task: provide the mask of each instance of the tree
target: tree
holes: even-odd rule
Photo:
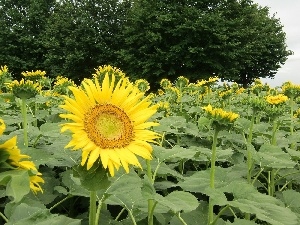
[[[7,65],[9,69],[13,74],[15,78],[21,75],[21,71],[42,69],[43,55],[45,51],[41,43],[41,32],[44,28],[50,10],[56,0],[49,0],[45,1],[39,0],[22,0],[18,1],[8,0],[0,1],[0,65]]]
[[[280,20],[269,16],[268,7],[263,8],[249,0],[227,0],[201,1],[137,0],[131,9],[124,31],[125,44],[118,54],[122,62],[122,67],[125,72],[139,78],[141,77],[147,79],[153,83],[158,82],[163,78],[174,80],[177,76],[182,75],[194,80],[211,76],[217,76],[225,80],[234,81],[246,85],[251,83],[255,78],[272,77],[292,52],[286,50],[285,37]]]
[[[59,74],[77,80],[81,80],[85,77],[89,76],[93,73],[95,68],[104,64],[116,64],[116,58],[115,53],[119,48],[121,40],[117,38],[121,32],[123,20],[125,19],[127,10],[130,6],[130,1],[106,0],[63,0],[58,3],[48,21],[44,34],[43,44],[46,49],[44,65],[51,76],[55,76]]]

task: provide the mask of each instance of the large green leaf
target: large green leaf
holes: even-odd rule
[[[258,224],[253,221],[251,221],[244,219],[237,219],[239,218],[235,219],[233,223],[227,221],[226,224],[227,225],[256,225]]]
[[[181,211],[188,212],[189,212],[196,209],[197,208],[199,204],[197,198],[193,195],[190,193],[182,191],[174,191],[164,197],[160,195],[157,194],[155,198],[155,200],[159,203],[157,204],[161,204],[170,209],[175,213],[177,213]]]
[[[291,156],[287,153],[283,152],[281,148],[280,147],[269,144],[265,143],[267,144],[262,145],[260,149],[254,157],[254,158],[258,164],[259,163],[262,167],[279,168],[293,168],[296,164],[296,162],[292,161]]]
[[[62,183],[66,186],[67,190],[63,187],[59,186],[55,187],[55,190],[58,191],[58,192],[66,195],[69,194],[80,196],[89,197],[89,191],[82,186],[80,180],[80,178],[77,178],[73,176],[73,171],[70,169],[63,172],[60,174],[62,181]]]
[[[286,206],[286,207],[291,208],[300,208],[300,193],[294,190],[286,190],[282,192],[283,199]]]
[[[114,177],[111,184],[104,193],[109,196],[106,201],[108,204],[117,205],[125,205],[128,209],[132,209],[136,206],[135,205],[139,204],[143,202],[147,203],[147,198],[143,198],[141,190],[142,185],[142,181],[140,177],[133,171],[130,171],[130,173]]]
[[[30,185],[29,175],[27,170],[11,170],[4,172],[0,173],[0,184],[5,185],[6,185],[6,196],[9,196],[13,198],[13,202],[19,202],[25,195],[29,193],[30,189],[29,183]]]
[[[184,212],[180,214],[180,215],[186,223],[186,224],[191,225],[207,225],[208,215],[208,204],[205,202],[200,202],[199,206],[194,210],[189,212]],[[170,224],[175,225],[182,225],[182,222],[176,217],[178,216],[173,216],[172,221],[171,219]]]
[[[206,170],[196,172],[190,176],[184,178],[184,181],[180,181],[177,185],[184,189],[184,190],[192,192],[197,192],[206,193],[207,187],[211,186],[210,185],[210,169]],[[226,168],[216,167],[215,180],[215,188],[220,188],[230,184],[232,181],[241,179],[240,178],[241,174],[238,173],[231,168]]]
[[[30,206],[24,203],[22,203],[18,206],[17,206],[9,219],[9,222],[5,224],[8,225],[33,225],[31,224],[38,225],[60,224],[67,225],[80,225],[81,221],[77,219],[68,218],[68,217],[62,215],[54,214],[50,214],[49,210],[40,208],[38,207]]]
[[[299,222],[296,214],[292,212],[289,208],[286,208],[282,201],[273,197],[259,192],[251,185],[245,182],[237,181],[233,181],[228,185],[221,188],[224,192],[232,193],[234,197],[234,201],[228,201],[229,205],[237,208],[243,212],[253,214],[259,219],[267,222],[273,225],[294,225],[299,224]]]
[[[253,200],[243,199],[238,199],[229,202],[229,205],[237,208],[243,212],[248,213],[255,214],[258,219],[265,221],[273,225],[298,225],[299,223],[297,216],[288,209],[274,204],[254,201]]]
[[[160,162],[172,159],[193,159],[196,153],[198,152],[197,149],[192,149],[180,147],[181,146],[176,145],[172,148],[171,149],[167,149],[163,147],[154,145],[156,146],[153,147],[154,152],[153,150],[154,155],[158,158]]]

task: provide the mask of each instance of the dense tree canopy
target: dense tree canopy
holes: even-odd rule
[[[79,1],[65,0],[58,4],[48,21],[44,34],[44,44],[47,49],[44,64],[48,71],[52,74],[60,74],[75,78],[81,78],[94,72],[94,68],[104,64],[115,64],[116,51],[120,44],[121,39],[115,38],[120,35],[126,9],[131,5],[124,1],[120,4],[118,0],[83,0]]]
[[[0,2],[0,65],[7,65],[17,78],[22,71],[41,69],[46,71],[49,76],[63,75],[72,78],[82,78],[87,76],[94,72],[94,68],[104,64],[116,64],[116,50],[118,50],[122,42],[121,35],[123,21],[125,18],[126,12],[131,5],[131,1],[105,0],[62,0],[58,1],[54,0],[24,0],[18,1],[4,0]]]
[[[274,17],[269,17],[268,8],[262,8],[248,0],[188,1],[167,1],[139,0],[131,10],[125,32],[125,38],[126,44],[121,52],[124,63],[123,67],[127,72],[136,76],[146,78],[153,82],[165,77],[173,80],[179,75],[183,75],[193,79],[203,78],[216,75],[227,80],[234,81],[246,85],[252,82],[255,78],[264,77],[273,77],[278,69],[286,60],[291,51],[286,50],[285,35],[279,20]]]
[[[287,48],[285,42],[285,33],[279,19],[270,15],[267,7],[263,8],[249,0],[210,0],[194,1],[188,0],[182,1],[158,0],[128,0],[124,1],[114,0],[22,0],[18,1],[4,0],[0,2],[0,65],[7,65],[17,78],[22,71],[39,69],[47,71],[49,76],[63,75],[74,79],[86,77],[92,74],[96,67],[107,64],[119,67],[129,75],[135,78],[145,78],[152,83],[159,82],[161,78],[168,78],[172,80],[181,75],[185,76],[193,80],[215,76],[246,85],[252,82],[255,78],[266,77],[273,77],[291,53]]]
[[[49,0],[45,1],[37,0],[20,0],[16,1],[12,0],[1,0],[0,3],[0,64],[8,66],[10,70],[13,70],[15,74],[19,74],[23,71],[35,69],[43,69],[43,55],[46,50],[41,43],[41,34],[45,29],[45,25],[55,1],[56,0]]]

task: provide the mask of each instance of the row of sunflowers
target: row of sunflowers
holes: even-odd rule
[[[235,83],[221,83],[217,77],[192,82],[180,75],[174,83],[166,79],[160,80],[160,90],[151,94],[149,83],[142,79],[132,82],[120,69],[106,65],[97,68],[90,78],[86,78],[77,86],[74,81],[59,75],[54,79],[48,78],[43,70],[22,72],[23,80],[13,80],[7,66],[1,66],[0,73],[0,194],[0,223],[9,225],[30,224],[149,224],[244,225],[266,224],[283,225],[295,225],[300,223],[300,192],[299,150],[300,86],[287,81],[279,87],[273,88],[259,80],[246,89]]]

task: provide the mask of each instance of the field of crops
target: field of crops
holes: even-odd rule
[[[150,92],[148,82],[144,80],[130,81],[121,70],[110,66],[99,67],[94,74],[77,85],[71,80],[59,75],[54,81],[47,77],[44,71],[23,72],[24,80],[13,81],[6,66],[1,66],[0,74],[0,224],[13,225],[78,225],[112,224],[133,225],[253,225],[257,224],[286,225],[300,225],[300,172],[299,165],[300,109],[300,86],[287,81],[277,88],[272,88],[258,80],[245,89],[236,84],[219,83],[217,77],[192,83],[181,75],[174,83],[164,78],[160,83],[160,89],[154,93]]]

